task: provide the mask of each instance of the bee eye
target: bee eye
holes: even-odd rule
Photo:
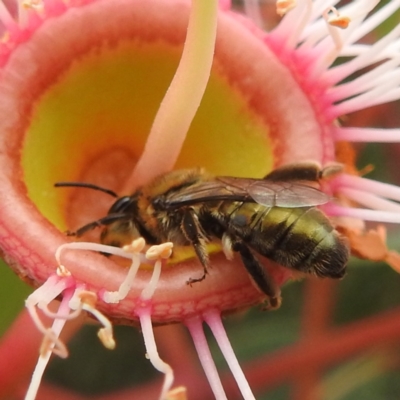
[[[108,214],[120,213],[125,212],[127,211],[129,207],[133,202],[133,198],[130,196],[124,196],[115,201],[115,203],[113,204],[109,210]]]
[[[165,197],[161,195],[152,200],[152,204],[154,207],[155,208],[159,210],[165,210],[166,207],[165,202],[166,204]]]

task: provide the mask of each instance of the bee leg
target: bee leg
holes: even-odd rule
[[[265,268],[257,259],[246,244],[242,241],[236,238],[232,238],[232,249],[240,254],[242,261],[248,272],[260,290],[266,294],[269,299],[269,303],[271,308],[279,308],[281,300],[280,297],[280,292],[275,283],[269,275]]]
[[[205,244],[207,239],[200,224],[197,216],[194,211],[190,208],[185,210],[181,223],[181,228],[184,235],[194,248],[195,252],[203,267],[203,275],[199,278],[188,278],[187,284],[191,285],[192,283],[199,282],[205,279],[207,272],[207,268],[209,261],[208,255]]]

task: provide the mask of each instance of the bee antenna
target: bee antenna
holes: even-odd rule
[[[104,192],[116,198],[120,197],[113,191],[112,190],[101,187],[94,184],[81,182],[58,182],[54,184],[54,187],[76,187],[87,188]]]

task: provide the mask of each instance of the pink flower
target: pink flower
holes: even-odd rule
[[[384,228],[365,229],[365,221],[400,223],[400,188],[361,177],[354,166],[352,142],[398,142],[399,130],[340,126],[339,118],[352,112],[399,99],[398,27],[371,45],[360,42],[400,6],[393,0],[370,15],[377,2],[355,1],[335,10],[334,2],[301,0],[298,4],[278,1],[278,13],[287,15],[268,34],[256,26],[263,23],[258,2],[246,1],[247,15],[231,11],[229,2],[202,1],[168,0],[101,0],[73,1],[48,0],[28,2],[16,8],[14,3],[0,3],[0,17],[5,35],[0,48],[0,76],[1,184],[0,246],[6,261],[22,278],[39,287],[27,300],[27,307],[46,339],[27,399],[34,398],[40,378],[51,352],[67,353],[58,337],[65,321],[86,310],[104,325],[98,334],[106,347],[114,347],[111,322],[140,323],[150,361],[166,376],[160,398],[165,398],[173,382],[173,371],[158,355],[151,324],[182,322],[188,326],[216,398],[226,398],[204,338],[202,321],[210,326],[246,400],[254,397],[225,335],[221,321],[221,314],[263,303],[267,297],[253,285],[239,259],[228,260],[219,247],[210,249],[212,265],[204,281],[188,286],[187,280],[202,274],[203,269],[192,253],[178,250],[170,260],[171,244],[148,249],[140,239],[124,250],[91,243],[69,242],[62,232],[101,218],[113,200],[102,194],[81,189],[54,189],[57,181],[87,181],[123,194],[174,168],[202,166],[215,174],[260,178],[272,169],[287,163],[312,160],[324,166],[343,164],[343,171],[321,181],[321,189],[336,199],[321,207],[348,240],[353,253],[359,257],[386,261],[399,271],[399,255],[386,249]],[[265,267],[278,287],[294,276],[292,271],[267,260]],[[127,258],[129,269],[98,254],[77,249],[101,251]],[[36,307],[55,320],[50,329],[38,317]],[[62,301],[57,313],[48,311],[48,304],[61,295]],[[87,237],[95,240],[98,232],[93,230]]]

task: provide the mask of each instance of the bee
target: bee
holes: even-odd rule
[[[223,251],[229,257],[237,252],[249,274],[260,290],[267,295],[272,307],[279,305],[279,293],[276,286],[257,256],[261,255],[287,268],[320,277],[339,278],[344,276],[349,254],[348,246],[344,238],[337,232],[329,219],[316,207],[329,201],[330,197],[319,189],[320,179],[329,174],[315,163],[298,163],[277,168],[261,179],[214,176],[199,168],[173,171],[157,177],[146,185],[137,189],[132,195],[120,197],[112,191],[87,183],[61,182],[55,186],[78,186],[101,190],[117,198],[105,217],[87,224],[70,234],[78,237],[95,227],[102,226],[100,241],[104,244],[121,247],[141,235],[149,245],[171,241],[176,245],[191,246],[204,269],[203,275],[198,278],[191,278],[186,282],[190,284],[204,280],[209,266],[207,243],[216,240],[221,242]]]

